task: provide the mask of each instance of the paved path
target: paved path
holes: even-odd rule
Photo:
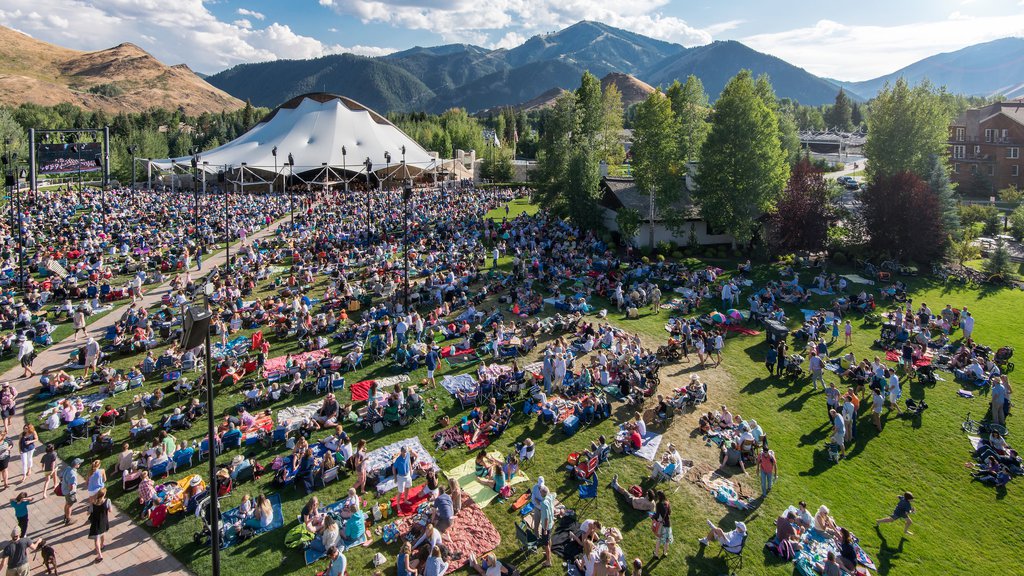
[[[37,448],[33,475],[26,484],[17,484],[21,477],[20,456],[12,454],[8,470],[10,487],[0,494],[0,504],[5,504],[18,493],[25,490],[34,501],[29,508],[30,521],[27,536],[33,539],[44,538],[55,547],[60,573],[78,576],[179,575],[186,576],[192,573],[130,519],[127,514],[115,508],[111,510],[109,531],[107,532],[102,563],[96,563],[93,542],[88,536],[87,505],[85,501],[84,479],[79,489],[80,501],[73,510],[75,523],[68,527],[63,524],[63,498],[52,494],[52,486],[46,498],[42,499],[43,478],[39,461],[43,449]],[[19,391],[18,411],[13,419],[10,439],[16,448],[11,452],[17,453],[18,437],[24,425],[22,410],[26,399],[33,397],[40,391],[39,378],[21,379],[21,369],[18,365],[0,376],[0,381],[11,380]],[[69,337],[40,352],[34,364],[35,370],[62,365],[67,361],[70,351],[83,344]],[[130,300],[88,326],[89,333],[100,340],[108,327],[119,319]],[[8,528],[16,526],[12,510],[5,506],[0,512],[0,543],[7,543],[9,536]],[[169,282],[149,290],[140,302],[147,308],[159,302],[162,296],[170,291]],[[224,263],[227,257],[223,250],[204,260],[204,271]],[[248,238],[247,242],[273,234],[287,216]],[[41,556],[30,559],[30,573],[43,574]],[[107,483],[113,485],[121,480],[110,476]],[[82,474],[86,473],[87,463],[83,466]]]

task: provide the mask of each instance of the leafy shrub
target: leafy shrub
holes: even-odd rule
[[[832,262],[837,265],[845,265],[848,261],[847,256],[842,252],[835,252],[832,256]]]
[[[647,256],[643,256],[641,259],[642,263],[647,264],[651,263],[650,262],[650,258]]]
[[[658,254],[657,256],[657,260],[660,262],[664,262],[665,261],[665,257],[664,254]]]
[[[671,253],[671,257],[676,260],[681,260],[684,256],[683,252],[679,250],[675,250]]]

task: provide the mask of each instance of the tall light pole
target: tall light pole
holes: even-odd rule
[[[131,189],[133,198],[136,192],[136,155],[139,148],[135,145],[129,145],[127,149],[132,158],[132,184]]]
[[[346,191],[346,197],[349,190],[348,186],[349,182],[347,175],[347,148],[343,145],[341,150],[343,158],[343,166],[344,188],[345,193]]]
[[[372,163],[369,157],[364,160],[364,165],[366,170],[367,192],[366,199],[367,197],[366,214],[365,219],[366,221],[367,245],[369,245],[371,235],[370,224],[371,196],[371,192],[370,175],[372,171]]]
[[[290,214],[290,225],[294,230],[294,221],[293,198],[293,192],[290,186],[288,190]],[[290,176],[289,181],[294,180],[294,160],[293,156],[290,152],[288,155],[288,161]],[[289,182],[290,185],[293,185],[293,182]]]
[[[381,187],[385,197],[385,208],[388,213],[385,217],[390,217],[391,202],[387,183],[390,178],[390,168],[391,156],[389,152],[385,150],[384,155],[386,165],[384,182]],[[386,225],[386,219],[384,221]]]
[[[271,184],[271,193],[275,192],[274,191],[274,184],[279,176],[278,172],[277,159],[277,146],[273,147],[271,152],[274,159],[275,171],[275,175],[274,179]]]
[[[322,179],[322,193],[326,194],[326,184],[329,174],[329,170],[328,163],[324,162],[322,165],[323,174]]]
[[[404,269],[404,310],[407,315],[409,312],[409,224],[408,203],[413,191],[413,183],[411,179],[405,179],[403,187],[403,211],[404,231],[403,235]]]
[[[198,178],[198,167],[200,159],[198,154],[199,148],[194,148],[189,151],[192,156],[191,163],[193,174],[194,218],[193,218],[197,256],[201,247],[199,227],[199,207]],[[173,173],[172,175],[172,185],[173,183]]]

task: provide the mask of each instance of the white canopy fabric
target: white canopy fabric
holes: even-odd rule
[[[323,174],[326,162],[332,174],[365,172],[364,162],[369,157],[373,172],[382,177],[403,178],[407,176],[401,166],[403,145],[408,176],[414,176],[424,171],[434,169],[436,160],[411,138],[381,115],[346,97],[323,93],[301,95],[278,107],[262,121],[237,139],[199,155],[200,168],[209,172],[236,171],[246,162],[246,172],[263,173],[271,179],[275,172],[275,158],[272,151],[277,148],[276,173],[280,175],[298,174],[313,171]],[[152,165],[163,170],[171,170],[173,166],[183,169],[192,169],[192,156],[151,160]],[[294,158],[294,168],[287,167],[289,153]],[[386,161],[385,152],[391,153],[390,166]]]

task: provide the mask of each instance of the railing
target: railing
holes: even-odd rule
[[[967,136],[958,140],[954,134],[948,141],[948,144],[953,145],[971,143],[998,145],[1016,145],[1021,144],[1019,140],[1013,138],[993,137],[987,140],[985,137],[973,136]]]

